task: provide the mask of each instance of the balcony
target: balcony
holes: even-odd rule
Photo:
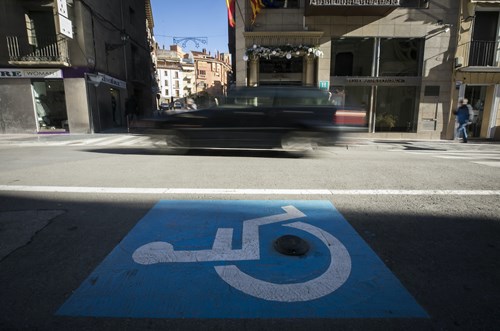
[[[67,39],[55,36],[43,37],[37,37],[35,41],[30,42],[27,38],[22,38],[15,36],[8,36],[6,37],[9,60],[9,64],[18,65],[47,66],[52,66],[56,65],[69,66],[69,56]]]
[[[463,44],[458,47],[458,54],[463,55],[456,58],[456,67],[461,71],[490,72],[500,72],[500,46],[499,42],[491,41],[472,41],[467,43]]]

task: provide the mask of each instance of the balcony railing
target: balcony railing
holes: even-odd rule
[[[465,45],[465,58],[469,60],[466,63],[470,66],[497,67],[499,66],[499,43],[494,41],[471,41]]]
[[[37,37],[36,40],[30,43],[28,39],[15,36],[7,36],[7,45],[9,58],[9,62],[16,63],[24,63],[28,62],[38,64],[58,64],[69,65],[69,56],[67,39],[55,36],[45,37]]]

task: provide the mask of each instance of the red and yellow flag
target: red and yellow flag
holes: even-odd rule
[[[227,7],[228,11],[228,20],[229,24],[231,27],[235,27],[235,0],[226,0]]]
[[[265,5],[262,0],[250,0],[250,2],[252,10],[252,14],[251,23],[253,24],[255,21],[257,15],[260,11],[262,7],[263,9],[265,6]]]

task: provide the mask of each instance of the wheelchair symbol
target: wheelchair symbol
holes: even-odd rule
[[[326,245],[330,254],[330,262],[324,273],[317,277],[302,283],[286,283],[282,284],[263,281],[255,278],[243,272],[235,265],[223,265],[214,267],[218,275],[229,285],[249,295],[269,301],[290,302],[308,301],[320,298],[334,292],[346,282],[351,272],[351,258],[346,248],[339,240],[329,233],[308,223],[298,221],[282,225],[307,232],[313,235]],[[247,220],[243,222],[242,239],[242,249],[232,249],[233,228],[218,228],[212,248],[207,250],[176,251],[169,242],[151,242],[136,249],[132,256],[134,262],[144,265],[148,265],[160,263],[176,263],[222,261],[237,261],[260,260],[259,226],[308,217],[292,205],[281,207],[286,213]]]

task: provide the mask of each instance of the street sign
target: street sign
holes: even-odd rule
[[[328,90],[329,88],[329,81],[319,81],[319,88],[324,90]]]
[[[105,259],[58,311],[57,315],[137,318],[373,318],[428,317],[426,313],[329,201],[165,201],[158,203]],[[308,244],[309,249],[304,255],[284,254],[275,248],[278,239],[287,236],[300,239]]]

